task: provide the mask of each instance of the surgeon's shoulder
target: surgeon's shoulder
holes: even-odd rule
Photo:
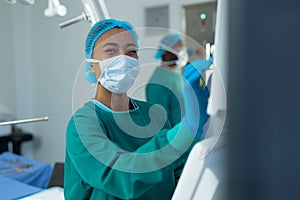
[[[96,107],[94,103],[90,101],[89,101],[85,103],[81,108],[77,109],[75,113],[74,112],[73,117],[77,117],[83,115],[83,116],[88,115],[92,114],[90,113],[95,113],[96,111]]]
[[[80,108],[75,111],[71,117],[69,121],[69,122],[68,126],[72,126],[74,123],[74,121],[81,121],[95,119],[96,115],[96,107],[94,103],[90,101],[88,102],[87,102]]]

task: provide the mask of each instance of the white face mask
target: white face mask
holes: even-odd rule
[[[177,69],[179,70],[187,64],[188,60],[188,54],[186,49],[183,49],[179,51],[177,56],[178,58],[177,62],[176,60]]]
[[[98,62],[100,66],[101,70],[101,74],[98,79],[98,83],[99,81],[103,86],[104,87],[113,93],[120,94],[126,93],[131,86],[133,85],[134,81],[139,73],[140,67],[138,60],[134,58],[124,55],[119,55],[121,56],[117,56],[110,58],[102,60],[86,59],[88,62]]]

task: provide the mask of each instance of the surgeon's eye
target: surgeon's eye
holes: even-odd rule
[[[129,50],[127,53],[127,55],[136,55],[137,53],[137,51],[135,50]]]
[[[108,53],[112,54],[118,52],[114,49],[108,49],[104,51],[107,53]]]

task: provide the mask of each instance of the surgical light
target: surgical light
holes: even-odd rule
[[[59,24],[60,27],[63,28],[72,24],[85,20],[89,21],[91,25],[93,25],[98,21],[101,19],[106,19],[110,18],[109,15],[107,8],[105,4],[104,0],[81,0],[84,7],[82,13],[79,15],[65,21]]]
[[[35,0],[5,0],[5,2],[12,4],[14,4],[18,2],[19,2],[25,5],[33,5],[35,2]]]
[[[52,17],[56,15],[61,16],[65,16],[67,12],[67,10],[65,6],[61,4],[59,0],[49,0],[48,3],[48,8],[44,11],[44,15],[47,17]]]

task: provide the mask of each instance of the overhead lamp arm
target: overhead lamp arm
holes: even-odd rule
[[[94,24],[101,19],[106,19],[110,18],[108,11],[108,10],[104,1],[105,0],[81,0],[84,7],[82,13],[79,15],[69,19],[65,21],[60,23],[59,26],[62,28],[64,28],[68,26],[84,20],[85,20],[89,21],[92,26]]]
[[[5,2],[12,4],[14,4],[18,2],[19,2],[25,5],[33,5],[35,2],[35,0],[5,0]]]

